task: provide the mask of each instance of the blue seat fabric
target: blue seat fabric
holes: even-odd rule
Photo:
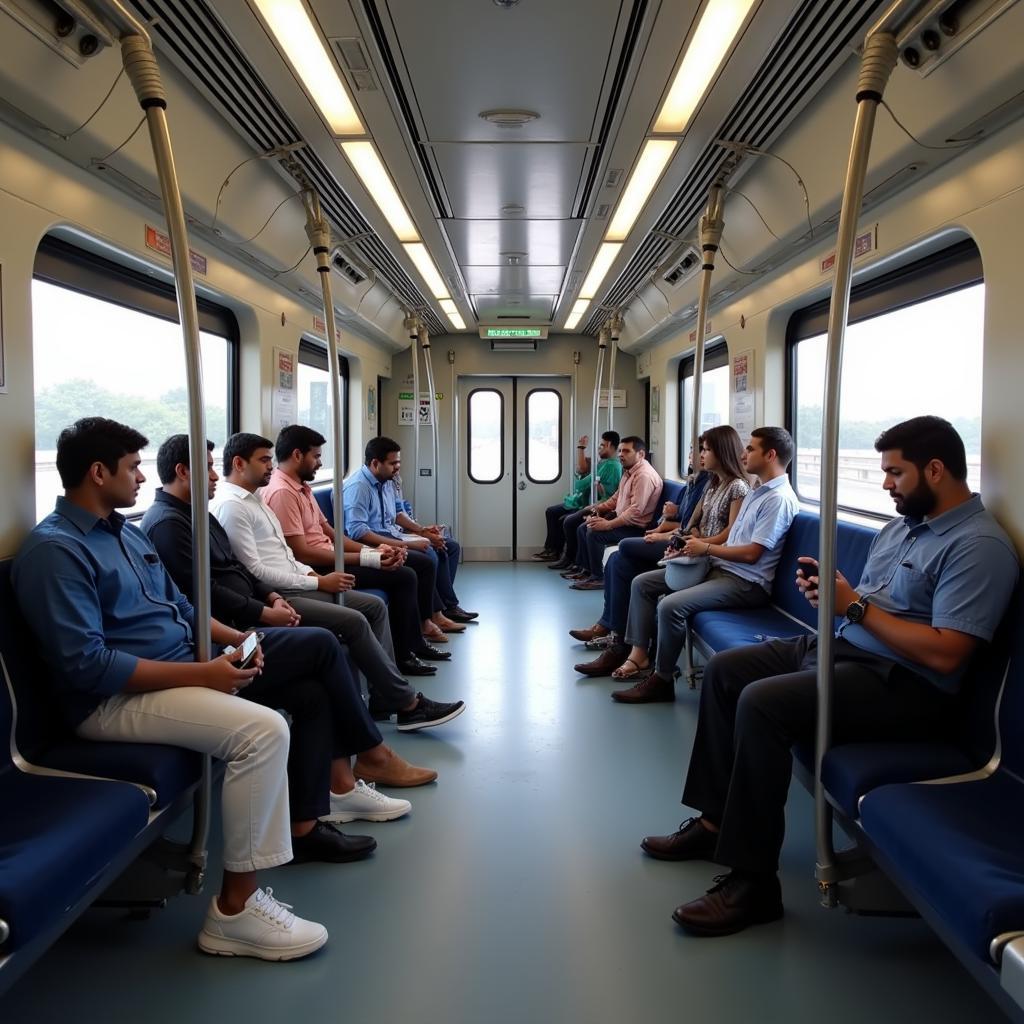
[[[331,526],[334,527],[333,492],[333,488],[329,487],[314,488],[312,492],[317,503],[325,517]]]
[[[664,479],[661,493],[648,526],[654,527],[664,512],[664,506],[666,502],[680,503],[686,488],[685,482],[678,482]]]

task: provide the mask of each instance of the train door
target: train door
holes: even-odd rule
[[[459,536],[466,560],[485,561],[526,557],[543,546],[545,531],[544,508],[559,501],[572,487],[569,459],[573,454],[570,433],[571,378],[565,377],[507,376],[463,376],[458,383],[458,446],[461,453],[459,473]]]

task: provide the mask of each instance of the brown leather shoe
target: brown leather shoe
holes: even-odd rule
[[[624,663],[630,649],[627,645],[617,645],[604,651],[598,658],[593,661],[574,665],[574,670],[584,675],[593,677],[608,676]]]
[[[776,875],[755,875],[735,870],[728,874],[716,876],[714,886],[702,897],[676,908],[672,916],[677,923],[694,935],[711,937],[732,934],[755,924],[767,923],[781,918],[784,914],[779,881]]]
[[[609,630],[599,624],[596,624],[591,627],[584,629],[569,630],[569,635],[574,639],[584,643],[605,636],[609,635]]]
[[[604,583],[603,579],[584,578],[571,584],[570,589],[581,591],[604,590]]]
[[[570,567],[568,570],[560,574],[563,579],[573,580],[579,578],[585,578],[590,573],[577,567]]]
[[[664,836],[646,836],[641,843],[641,849],[650,856],[657,859],[674,861],[697,860],[713,860],[717,842],[717,834],[702,825],[699,818],[692,817],[681,824],[677,832]]]
[[[653,672],[629,689],[613,692],[610,697],[617,702],[634,704],[660,702],[675,702],[675,691],[674,680],[666,680]]]
[[[356,778],[368,783],[376,783],[381,786],[401,788],[422,786],[437,779],[437,772],[429,769],[413,766],[388,747],[383,748],[388,757],[387,764],[380,766],[371,766],[357,758],[353,770]]]

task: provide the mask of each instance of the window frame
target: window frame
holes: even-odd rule
[[[491,387],[478,387],[471,390],[467,396],[466,409],[466,469],[468,478],[475,484],[482,485],[493,485],[498,484],[504,479],[505,473],[504,457],[505,453],[504,393],[499,389]],[[479,392],[491,392],[499,396],[499,422],[500,426],[499,443],[499,474],[492,480],[482,480],[473,476],[472,469],[472,404],[473,396]]]
[[[564,473],[563,459],[564,455],[563,406],[563,398],[561,393],[558,389],[551,387],[537,387],[529,390],[525,397],[524,408],[526,457],[525,458],[525,470],[527,479],[531,482],[540,485],[554,484],[561,480]],[[532,476],[530,470],[530,400],[533,395],[540,393],[552,393],[557,397],[558,403],[557,419],[558,431],[558,474],[553,479],[539,479]]]
[[[851,290],[847,325],[854,325],[980,284],[985,284],[981,255],[974,239],[965,239],[929,255],[855,285]],[[788,470],[791,484],[801,504],[814,508],[820,507],[820,499],[803,495],[797,487],[796,458],[798,412],[797,351],[799,343],[827,332],[831,296],[793,311],[787,323],[785,391],[786,426],[794,440],[794,458]],[[842,513],[884,523],[891,519],[890,515],[838,502],[837,508]]]
[[[348,358],[339,352],[339,371],[342,381],[342,413],[344,449],[342,463],[342,479],[348,476],[350,468],[351,433],[350,428],[350,366]],[[299,342],[297,357],[298,363],[330,373],[328,351],[325,343],[302,336]],[[331,477],[316,481],[320,485],[333,482],[333,473],[337,467],[333,467]],[[296,400],[298,385],[298,372],[296,367]]]
[[[680,479],[686,480],[688,473],[688,461],[686,439],[686,429],[690,418],[685,401],[685,379],[694,377],[695,353],[691,354],[678,362],[678,407],[679,411],[677,435],[678,445],[678,469]],[[729,365],[729,351],[726,339],[720,337],[705,349],[703,373]]]

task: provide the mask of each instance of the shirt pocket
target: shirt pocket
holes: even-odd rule
[[[933,577],[927,572],[911,568],[901,564],[897,567],[887,588],[891,599],[896,607],[920,615],[930,615],[931,611],[935,586]]]

